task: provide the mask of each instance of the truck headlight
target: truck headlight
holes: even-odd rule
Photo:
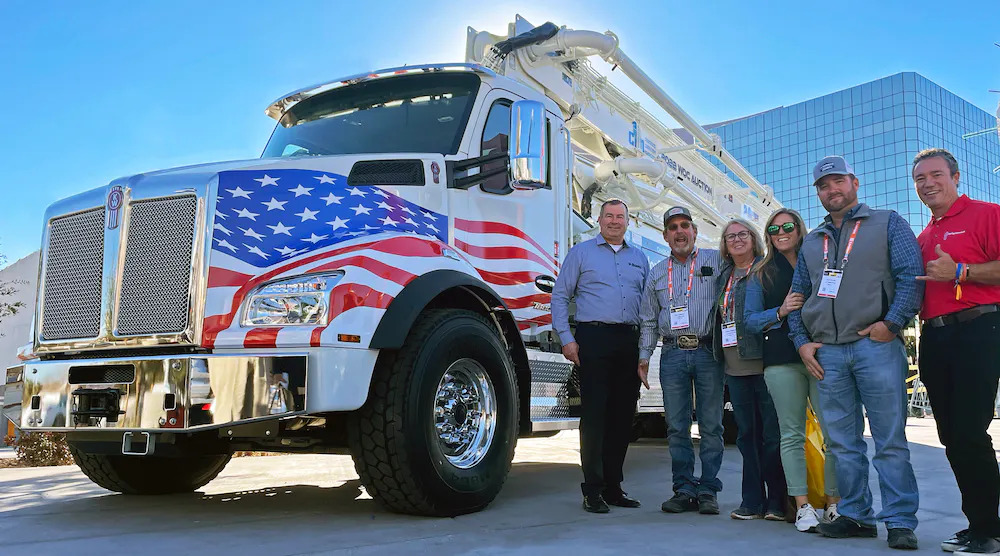
[[[271,282],[260,287],[251,294],[247,302],[247,307],[243,321],[243,326],[327,325],[329,314],[329,293],[343,276],[342,272],[303,276]]]

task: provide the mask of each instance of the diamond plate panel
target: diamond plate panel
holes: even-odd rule
[[[532,419],[568,418],[572,416],[571,411],[571,405],[579,405],[578,384],[573,384],[572,365],[558,362],[534,360],[529,360],[532,375],[531,398],[531,415]]]

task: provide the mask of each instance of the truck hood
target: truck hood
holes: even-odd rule
[[[52,204],[45,212],[45,223],[54,217],[106,205],[111,202],[110,191],[119,186],[129,199],[137,199],[166,196],[184,193],[196,193],[199,197],[213,195],[220,173],[242,170],[248,171],[274,169],[279,170],[306,170],[330,173],[347,176],[358,161],[410,160],[422,162],[424,183],[428,184],[437,183],[442,179],[441,170],[445,167],[443,155],[436,153],[392,153],[388,154],[362,154],[284,158],[262,158],[208,163],[151,171],[115,179],[106,185],[85,191]],[[417,183],[407,183],[399,185],[417,185]]]
[[[39,303],[36,307],[71,307],[82,326],[51,311],[49,341],[36,334],[36,347],[51,351],[200,342],[205,347],[264,347],[274,343],[279,326],[252,333],[242,326],[237,314],[248,291],[286,272],[297,272],[301,266],[367,245],[386,243],[388,262],[372,263],[374,270],[341,271],[345,281],[331,298],[330,315],[345,313],[351,318],[373,319],[371,311],[349,312],[355,306],[381,311],[407,280],[439,265],[441,257],[469,275],[476,272],[448,246],[447,188],[441,181],[445,162],[442,154],[396,153],[243,160],[182,167],[128,176],[56,203],[48,208],[43,239],[43,291],[52,278],[51,304]],[[87,285],[85,304],[67,295],[81,279]],[[401,272],[399,257],[418,254],[405,260],[423,265]],[[320,340],[310,336],[291,343],[307,347]],[[55,254],[50,278],[49,255]],[[299,334],[305,329],[297,328],[288,333]]]

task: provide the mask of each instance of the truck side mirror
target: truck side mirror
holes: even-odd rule
[[[535,189],[548,187],[547,179],[548,157],[546,135],[546,124],[545,107],[541,102],[530,100],[520,100],[513,103],[511,110],[511,133],[509,151],[511,188],[516,189]]]

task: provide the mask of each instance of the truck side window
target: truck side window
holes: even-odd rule
[[[490,108],[484,128],[481,145],[481,155],[486,155],[495,152],[507,152],[509,148],[511,101],[505,99],[496,101]],[[507,194],[512,191],[507,173],[502,173],[486,179],[481,185],[482,190],[490,193],[501,194]],[[482,165],[480,171],[484,173],[506,166],[506,161],[500,160]]]

